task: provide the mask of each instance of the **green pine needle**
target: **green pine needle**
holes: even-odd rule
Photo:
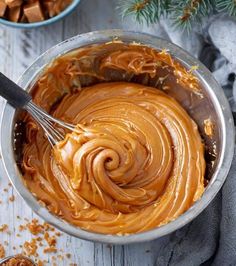
[[[148,23],[146,24],[151,24],[157,22],[160,18],[162,16],[166,14],[169,8],[170,0],[133,0],[129,1],[125,0],[121,0],[120,3],[120,7],[123,11],[123,17],[130,15],[134,15],[136,20],[141,24],[144,22]]]
[[[183,30],[187,30],[189,32],[193,25],[194,24],[201,23],[202,18],[208,16],[212,9],[213,8],[211,2],[208,0],[184,0],[186,1],[173,0],[171,6],[170,5],[171,16],[174,22],[174,25],[181,27]]]
[[[217,12],[226,12],[230,15],[236,17],[236,0],[119,0],[119,7],[122,11],[123,17],[133,15],[138,22],[142,24],[144,21],[148,24],[156,23],[163,16],[168,15],[173,20],[173,24],[189,32],[193,25],[201,23],[202,19],[208,16],[213,10]]]
[[[218,12],[228,12],[230,16],[236,16],[236,0],[216,0],[216,8]]]

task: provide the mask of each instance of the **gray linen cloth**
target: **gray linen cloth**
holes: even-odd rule
[[[210,205],[193,221],[181,229],[171,234],[168,241],[157,250],[158,256],[155,265],[162,266],[170,265],[179,266],[218,265],[223,266],[236,265],[236,157],[235,155],[230,172],[222,189]],[[236,70],[236,20],[222,15],[215,15],[209,20],[204,22],[203,26],[193,30],[189,36],[182,32],[173,30],[168,21],[163,19],[158,25],[146,29],[146,31],[172,41],[190,52],[193,56],[197,57],[209,68],[224,90],[229,100],[232,110],[236,110],[236,80],[234,83]]]

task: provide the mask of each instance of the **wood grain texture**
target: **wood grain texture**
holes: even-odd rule
[[[116,0],[82,0],[77,10],[64,20],[50,26],[31,30],[19,30],[0,26],[0,71],[4,73],[9,77],[16,80],[31,63],[43,52],[54,45],[63,40],[78,34],[90,31],[102,29],[121,28],[139,31],[152,32],[162,36],[162,29],[156,25],[155,29],[139,26],[130,20],[122,21],[119,11],[115,9],[117,2]],[[143,266],[154,265],[158,252],[168,239],[167,237],[155,241],[133,245],[115,246],[89,242],[85,241],[64,234],[60,238],[57,245],[59,249],[63,249],[65,253],[72,253],[71,260],[61,260],[57,259],[56,265],[69,266],[69,262],[74,262],[81,266],[95,265],[98,266],[121,266],[125,265],[134,266]],[[22,220],[15,219],[17,215],[31,219],[37,217],[16,193],[13,188],[8,186],[9,182],[1,164],[0,189],[0,198],[3,202],[0,205],[0,224],[8,224],[11,234],[0,234],[0,244],[7,240],[9,245],[6,249],[7,255],[19,253],[23,250],[19,246],[22,242],[30,240],[32,236],[26,231],[21,233],[21,237],[17,237],[17,227],[22,224]],[[48,265],[52,265],[52,260],[50,256],[40,253],[40,259],[48,259]],[[16,199],[13,203],[9,202],[9,197],[14,194]],[[8,192],[2,191],[8,187]],[[0,105],[4,104],[1,100]]]

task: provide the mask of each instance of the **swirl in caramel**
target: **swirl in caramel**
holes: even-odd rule
[[[172,221],[188,209],[194,202],[200,198],[204,190],[204,176],[205,170],[204,147],[197,126],[184,109],[177,101],[160,90],[144,85],[125,81],[111,82],[104,82],[81,89],[60,92],[63,85],[67,89],[71,77],[64,72],[60,72],[64,67],[68,70],[69,65],[61,64],[69,61],[69,56],[50,67],[40,79],[33,95],[35,102],[47,109],[57,118],[78,125],[73,133],[67,132],[65,139],[52,148],[45,137],[41,128],[27,115],[23,118],[26,124],[26,141],[23,148],[23,178],[28,188],[53,213],[69,222],[86,230],[107,234],[127,234],[145,231]],[[133,67],[139,72],[138,63],[131,60],[139,57],[133,46],[133,54],[124,54],[119,50],[110,54],[110,60],[102,59],[99,63],[100,72],[105,66],[113,68],[117,67],[123,71]],[[49,81],[53,79],[51,75],[57,76],[61,73],[61,77],[57,80],[57,84],[53,83],[53,89],[49,91]],[[150,58],[148,62],[154,76],[154,67]],[[59,103],[52,105],[60,93],[61,97]],[[81,69],[77,64],[77,74]],[[71,62],[76,57],[70,57]],[[150,70],[146,64],[145,70]],[[91,69],[86,74],[93,73]],[[101,77],[96,74],[96,79]],[[75,67],[75,63],[69,67]]]

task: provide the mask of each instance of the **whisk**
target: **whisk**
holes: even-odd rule
[[[70,131],[75,131],[75,126],[57,119],[51,116],[40,107],[33,103],[31,95],[25,91],[15,83],[0,72],[0,95],[7,100],[9,104],[11,104],[14,108],[18,109],[18,108],[26,110],[38,123],[44,131],[51,145],[54,146],[58,142],[62,141],[65,137],[60,128],[66,129]]]

